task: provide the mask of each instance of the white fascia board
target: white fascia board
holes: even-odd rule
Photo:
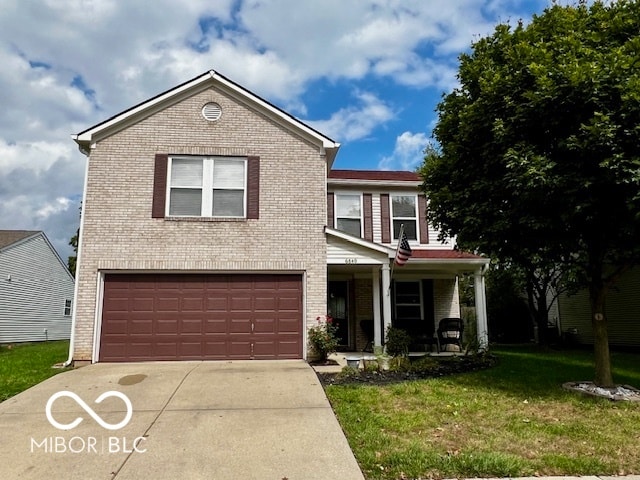
[[[238,85],[214,71],[210,70],[196,78],[137,105],[99,124],[76,135],[72,135],[72,139],[87,150],[101,132],[106,132],[118,126],[123,128],[140,113],[153,110],[153,108],[171,101],[175,102],[179,101],[181,95],[209,82],[216,82],[232,93],[237,99],[258,105],[272,116],[291,128],[297,129],[315,141],[327,156],[330,165],[333,161],[341,144],[334,141],[309,127],[299,120]]]
[[[131,108],[79,134],[71,136],[78,143],[89,143],[93,140],[95,135],[131,118],[134,117],[140,113],[166,101],[207,81],[211,78],[209,73],[200,76],[192,80]]]
[[[395,253],[395,249],[391,248],[350,235],[335,229],[329,227],[325,227],[325,232],[329,235],[346,241],[355,245],[385,254],[393,256]]]
[[[212,70],[210,72],[211,78],[225,86],[229,89],[234,91],[241,96],[247,97],[248,92],[251,100],[258,104],[273,115],[279,118],[301,130],[310,136],[318,140],[324,149],[335,149],[339,148],[340,144],[323,135],[319,132],[311,128],[299,120],[259,97],[252,94],[243,88],[216,72]]]

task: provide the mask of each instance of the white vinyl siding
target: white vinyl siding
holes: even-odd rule
[[[335,194],[336,229],[357,237],[362,237],[362,196],[359,194]]]
[[[372,195],[372,219],[373,241],[381,244],[382,240],[381,215],[381,207],[380,194],[376,193]]]
[[[246,217],[246,159],[219,157],[196,158],[190,157],[175,157],[170,160],[170,175],[168,193],[168,216],[218,217],[241,218]]]
[[[398,240],[401,225],[404,225],[404,232],[408,240],[418,240],[417,195],[410,195],[390,195],[391,211],[391,228],[393,240]]]
[[[74,294],[74,281],[63,263],[43,235],[40,234],[0,250],[0,344],[22,342],[69,339],[71,331],[71,316],[64,316],[65,299],[73,302]]]

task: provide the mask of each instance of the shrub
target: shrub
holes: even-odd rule
[[[387,330],[385,347],[388,354],[394,357],[401,356],[408,356],[409,346],[411,342],[411,338],[405,330],[389,326]]]

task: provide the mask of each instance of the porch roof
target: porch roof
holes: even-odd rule
[[[393,262],[396,248],[366,240],[329,227],[324,227],[328,242],[327,263],[334,265],[345,265],[354,269],[356,264],[360,266]],[[436,270],[452,272],[464,272],[473,271],[484,267],[489,264],[489,259],[465,251],[441,248],[414,248],[411,256],[401,270],[405,272],[419,270]]]

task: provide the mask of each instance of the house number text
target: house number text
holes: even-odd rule
[[[345,261],[346,264],[356,264],[357,262],[357,258],[346,258]]]

